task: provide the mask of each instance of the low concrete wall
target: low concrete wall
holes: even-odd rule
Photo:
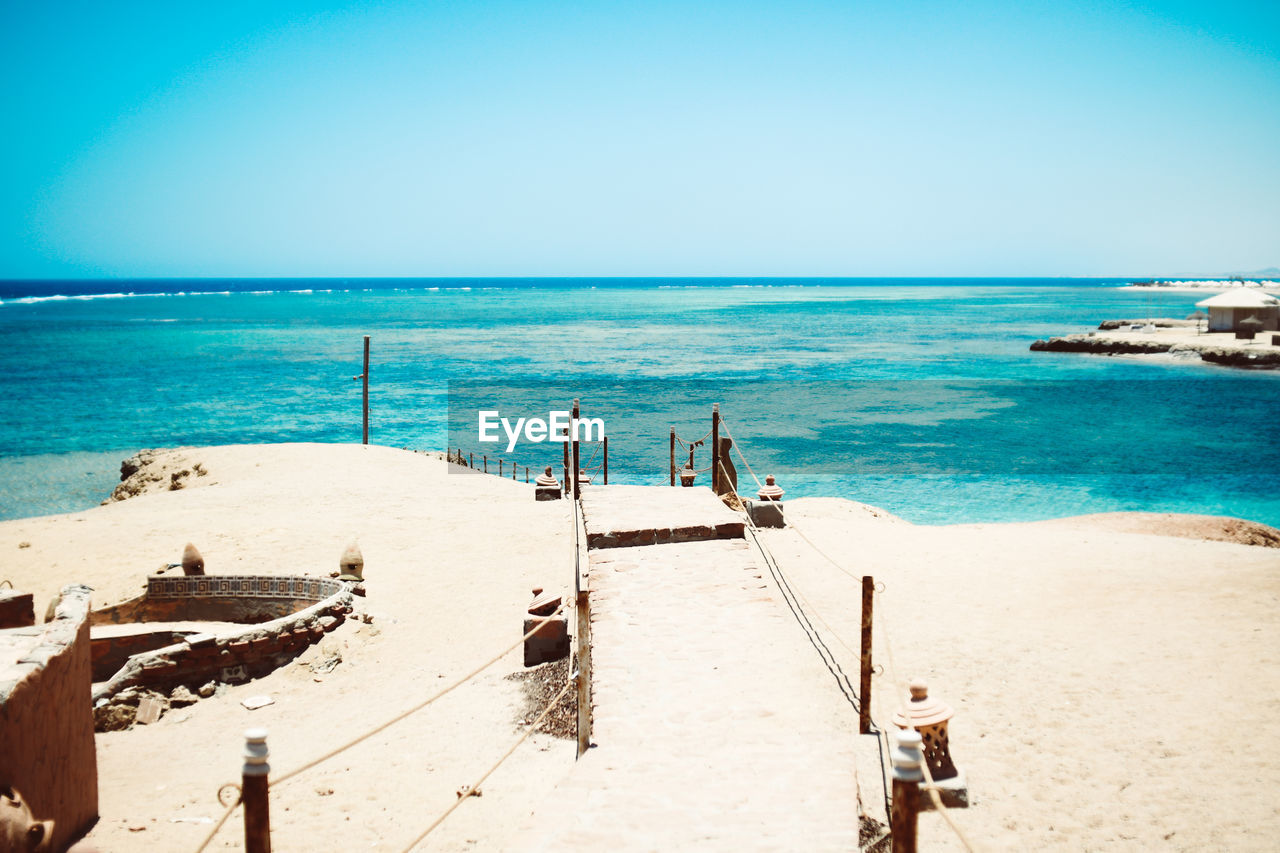
[[[42,625],[0,631],[0,782],[20,791],[36,819],[56,821],[53,849],[63,850],[85,833],[97,819],[98,790],[94,730],[90,693],[89,587],[77,585],[65,587],[53,620]]]
[[[289,576],[230,575],[210,575],[206,576],[147,577],[147,591],[140,597],[92,613],[92,625],[138,622],[172,622],[198,620],[251,623],[267,622],[297,612],[345,589],[344,583],[332,579]]]

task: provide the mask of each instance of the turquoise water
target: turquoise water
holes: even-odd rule
[[[917,523],[1017,520],[1126,509],[1228,514],[1280,525],[1280,448],[1275,421],[1280,375],[1027,350],[1034,338],[1093,328],[1102,319],[1189,314],[1197,295],[1117,290],[1115,280],[523,280],[0,282],[0,518],[85,509],[111,491],[120,459],[143,447],[284,441],[359,442],[362,336],[372,336],[371,442],[421,449],[456,447],[536,468],[559,460],[558,445],[522,443],[511,454],[476,440],[476,409],[493,406],[511,417],[545,414],[579,396],[584,414],[605,419],[610,437],[610,482],[655,483],[666,479],[669,427],[691,441],[708,431],[711,403],[717,403],[756,474],[774,473],[789,496],[833,495],[874,503]],[[735,456],[744,486],[754,482]]]

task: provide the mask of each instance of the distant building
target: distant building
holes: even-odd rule
[[[1235,288],[1196,303],[1197,307],[1208,311],[1208,331],[1235,332],[1240,322],[1252,316],[1262,322],[1264,330],[1280,330],[1280,298],[1256,289]]]

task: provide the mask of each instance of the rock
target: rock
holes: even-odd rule
[[[141,725],[148,725],[159,720],[168,706],[167,700],[159,694],[148,694],[141,699],[137,707],[135,718],[135,722]]]
[[[217,682],[211,681],[198,688],[198,695],[203,698],[208,698],[214,695],[217,688]]]
[[[1133,325],[1145,326],[1149,324],[1159,328],[1176,328],[1197,327],[1197,321],[1191,320],[1167,318],[1151,318],[1143,319],[1106,320],[1099,324],[1098,329],[1105,331],[1109,330],[1126,329]]]
[[[186,687],[181,685],[173,689],[169,697],[169,705],[174,708],[190,706],[198,701],[198,697],[194,694]]]
[[[94,709],[95,732],[101,732],[122,731],[128,729],[133,723],[136,717],[137,707],[128,704],[112,702]]]

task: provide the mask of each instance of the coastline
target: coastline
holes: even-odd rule
[[[1242,287],[1273,293],[1280,292],[1280,281],[1270,279],[1230,280],[1205,279],[1203,280],[1171,280],[1144,282],[1131,282],[1116,289],[1124,291],[1151,291],[1181,293],[1220,292]]]
[[[955,818],[982,846],[1079,849],[1125,843],[1202,849],[1229,837],[1260,850],[1280,826],[1262,793],[1280,784],[1280,723],[1262,703],[1240,700],[1280,683],[1280,616],[1269,603],[1280,591],[1276,549],[1204,538],[1195,526],[1227,523],[1195,517],[1135,514],[1008,524],[918,526],[849,499],[804,498],[786,503],[793,530],[769,531],[765,542],[805,596],[843,637],[857,637],[857,587],[814,554],[797,530],[844,565],[874,575],[885,587],[883,612],[902,679],[920,675],[958,712],[951,725],[953,755],[970,778],[975,805]],[[198,544],[211,574],[240,572],[328,574],[352,539],[365,551],[368,624],[351,618],[329,638],[342,657],[334,671],[317,676],[306,660],[166,715],[153,725],[97,735],[102,817],[88,839],[105,850],[193,848],[219,810],[212,793],[239,774],[242,729],[255,724],[270,729],[272,764],[286,771],[407,706],[516,637],[533,585],[561,592],[572,588],[572,545],[566,502],[535,502],[527,485],[446,466],[439,456],[375,446],[286,444],[189,448],[161,453],[163,470],[206,469],[184,489],[153,491],[79,513],[0,522],[0,547],[12,556],[6,571],[16,586],[36,593],[38,613],[61,583],[87,582],[96,608],[133,596],[148,572],[177,559],[185,542]],[[282,850],[338,834],[359,846],[401,845],[515,738],[523,700],[505,674],[522,669],[517,650],[475,682],[304,780],[272,791],[273,831]],[[432,847],[509,848],[523,816],[574,769],[572,743],[536,734],[436,833]],[[931,849],[955,849],[937,815],[921,816],[921,841]],[[1203,722],[1226,707],[1250,738],[1205,733]],[[889,719],[893,687],[888,668],[875,687],[880,718]],[[859,745],[859,771],[871,789],[875,742]],[[263,693],[276,704],[248,712],[239,700]],[[1134,701],[1159,713],[1133,715]]]
[[[1099,330],[1038,339],[1029,346],[1031,351],[1075,353],[1165,361],[1171,363],[1196,364],[1202,363],[1239,369],[1274,370],[1280,368],[1280,346],[1272,342],[1274,332],[1261,332],[1252,340],[1238,340],[1230,332],[1204,332],[1187,321],[1172,321],[1155,319],[1154,324],[1136,328],[1108,328],[1113,322],[1104,322]]]

